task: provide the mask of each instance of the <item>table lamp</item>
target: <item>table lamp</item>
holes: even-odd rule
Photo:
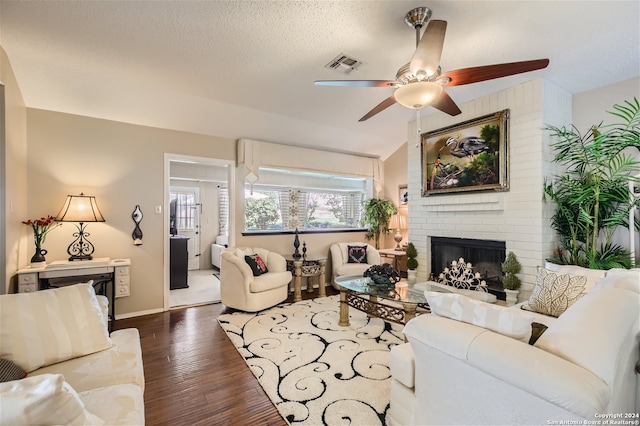
[[[394,249],[398,251],[402,251],[400,244],[402,240],[402,236],[400,232],[401,229],[407,229],[407,221],[405,216],[399,214],[395,214],[391,216],[389,224],[389,229],[396,229],[396,234],[394,235],[394,239],[398,245]]]
[[[79,222],[76,226],[78,230],[72,235],[76,238],[68,247],[67,252],[70,256],[68,261],[87,260],[93,259],[94,246],[85,238],[91,235],[85,231],[85,222],[104,222],[105,220],[98,207],[94,196],[87,196],[82,193],[79,195],[68,195],[63,206],[57,216],[55,220],[59,222]]]

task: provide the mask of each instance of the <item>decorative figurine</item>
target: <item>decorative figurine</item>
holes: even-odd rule
[[[299,241],[299,235],[298,237],[299,232],[297,228],[296,227],[295,234],[294,243],[293,243],[295,250],[292,256],[293,258],[297,260],[301,258],[301,255],[299,251],[300,242]]]
[[[303,243],[303,249],[302,247],[303,259],[307,260],[306,259],[307,255],[306,256],[307,249],[306,245],[306,241],[304,242]]]

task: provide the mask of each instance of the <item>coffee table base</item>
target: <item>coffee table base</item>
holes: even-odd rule
[[[405,303],[398,301],[402,306],[402,308],[384,304],[378,303],[376,296],[369,296],[369,300],[364,296],[350,290],[341,288],[340,293],[340,315],[339,326],[349,326],[349,306],[366,313],[370,316],[393,322],[400,324],[405,324],[419,314],[416,309],[419,307],[425,309],[426,313],[430,312],[428,305],[426,304]]]

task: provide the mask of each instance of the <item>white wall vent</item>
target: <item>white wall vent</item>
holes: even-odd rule
[[[342,73],[348,73],[360,66],[363,63],[342,53],[336,57],[325,66],[327,68],[336,70]]]

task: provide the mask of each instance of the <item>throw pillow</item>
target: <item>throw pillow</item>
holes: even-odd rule
[[[0,357],[9,359],[29,373],[41,367],[107,349],[114,345],[108,334],[106,322],[92,284],[86,283],[29,293],[7,294],[0,296]]]
[[[0,384],[0,399],[2,403],[2,410],[0,410],[0,424],[5,425],[25,424],[34,425],[103,425],[104,421],[85,410],[84,405],[75,391],[64,379],[61,374],[42,374],[23,379]]]
[[[432,314],[476,325],[527,343],[531,337],[533,316],[525,314],[520,311],[471,299],[461,294],[424,291]]]
[[[586,282],[586,277],[566,274],[557,274],[543,268],[539,268],[537,276],[536,284],[528,301],[522,305],[522,309],[556,317],[560,316],[564,311],[582,296]]]
[[[5,382],[22,379],[28,374],[22,368],[11,361],[7,359],[0,358],[0,382]]]
[[[245,255],[245,260],[250,267],[254,276],[259,276],[263,274],[268,272],[267,266],[261,257],[256,254],[251,255]]]
[[[348,246],[348,263],[364,264],[368,264],[367,257],[367,246]]]

